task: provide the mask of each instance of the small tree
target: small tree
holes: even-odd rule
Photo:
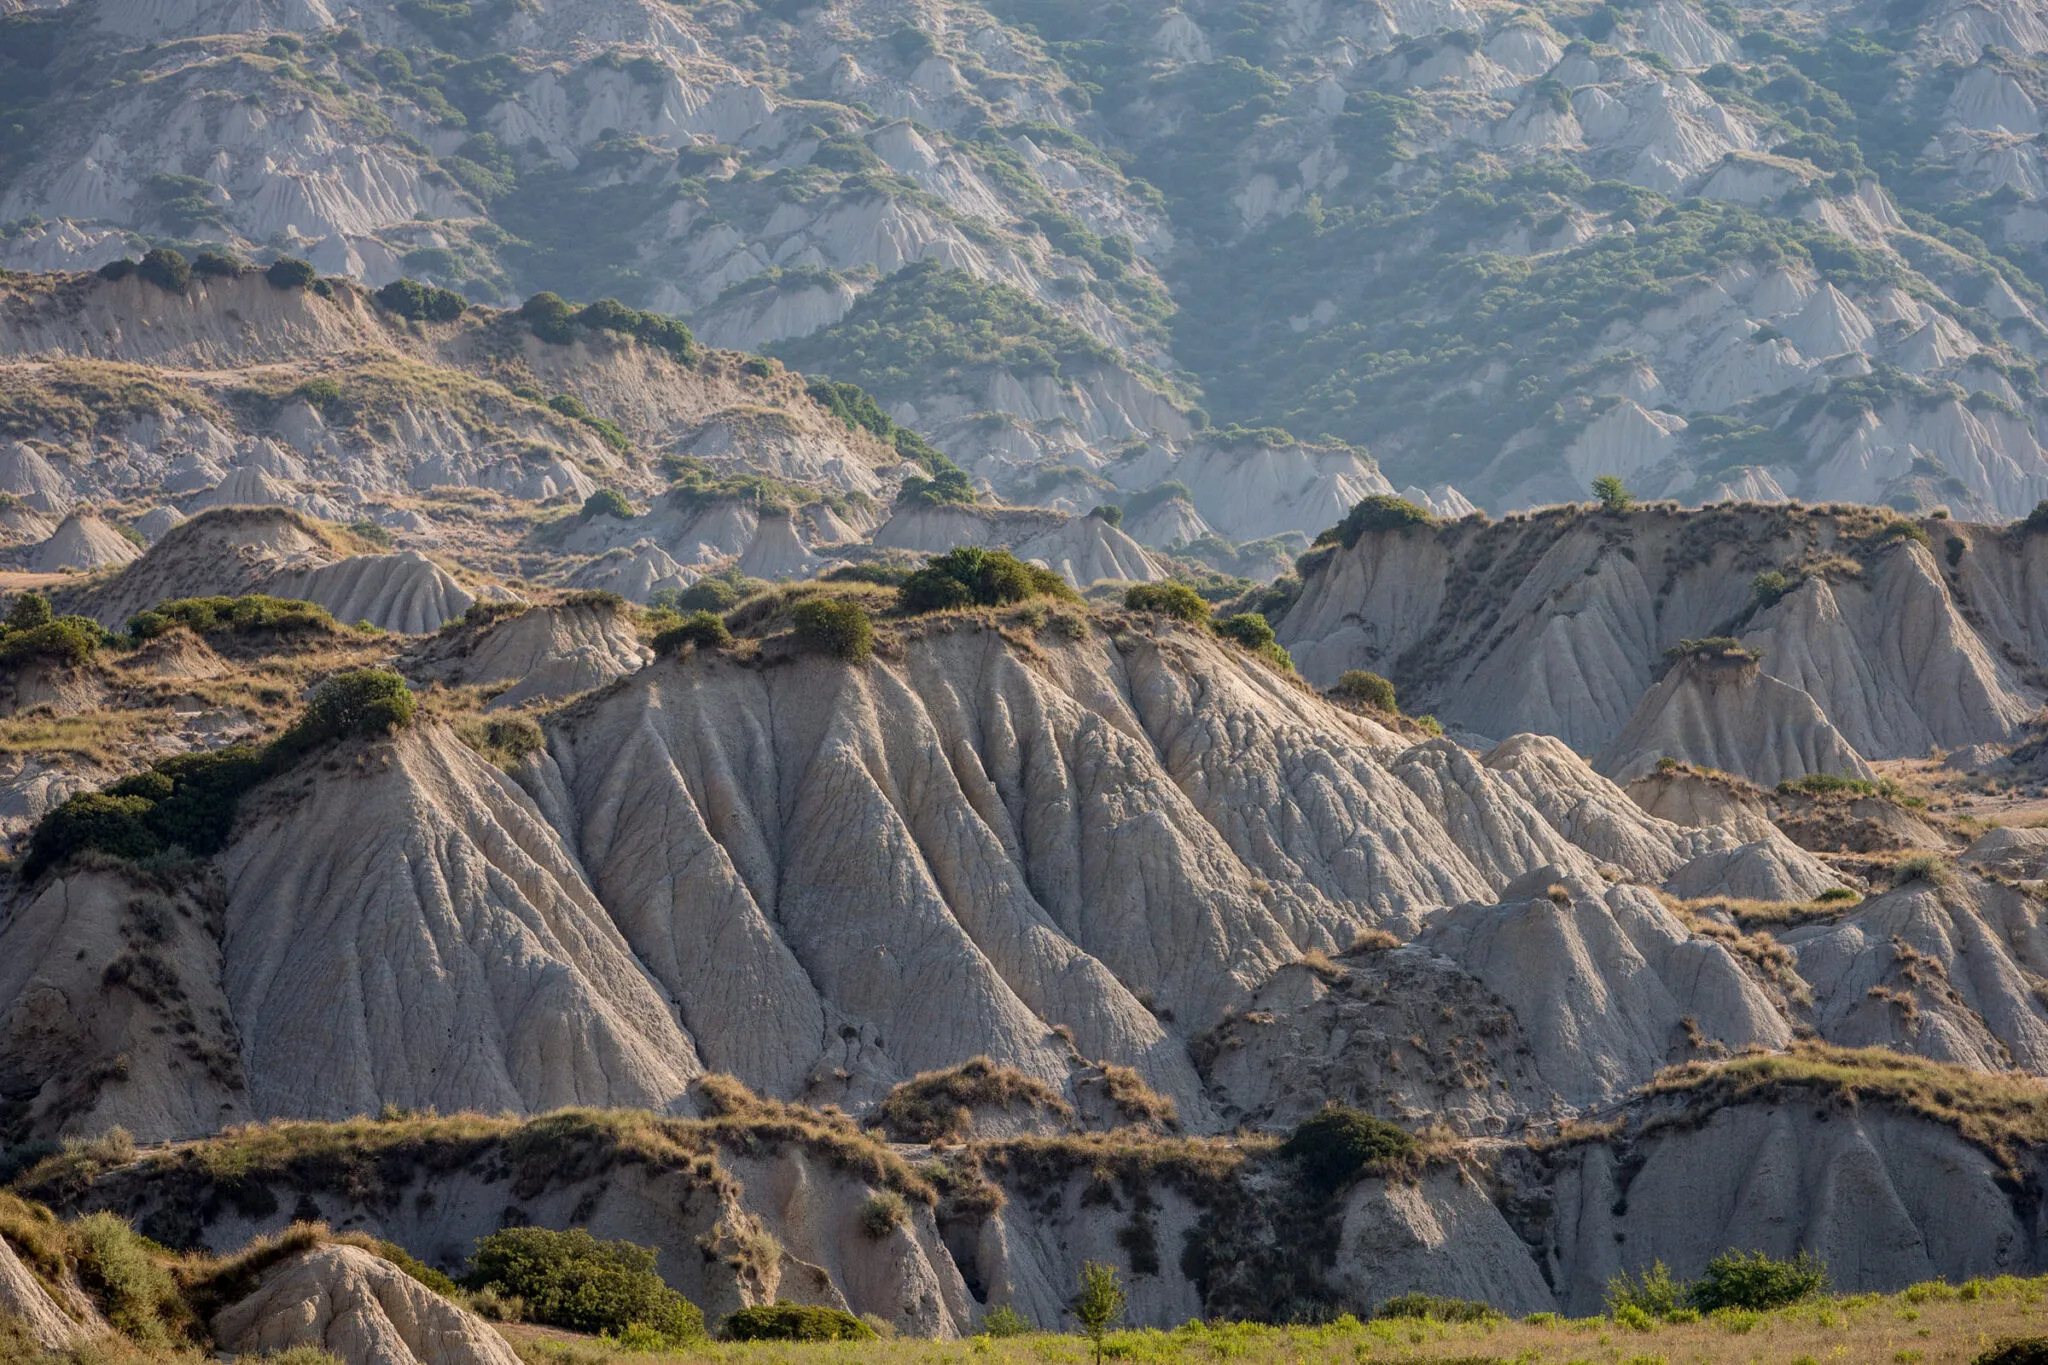
[[[171,292],[181,292],[188,286],[191,276],[191,266],[182,254],[171,248],[155,248],[146,253],[137,267],[137,272],[144,279],[162,289]]]
[[[47,625],[54,619],[49,600],[40,593],[28,592],[15,599],[7,613],[5,624],[9,630],[26,630]]]
[[[590,495],[582,506],[579,517],[586,520],[592,517],[601,515],[624,521],[634,519],[633,509],[623,494],[612,488],[601,488]]]
[[[1625,513],[1634,505],[1635,499],[1617,475],[1607,474],[1596,477],[1592,482],[1592,491],[1600,501],[1604,512],[1610,515],[1619,515]]]
[[[1104,1338],[1123,1318],[1128,1301],[1112,1266],[1090,1261],[1084,1263],[1080,1273],[1079,1288],[1069,1310],[1094,1345],[1096,1365],[1101,1365]]]
[[[311,264],[303,260],[289,257],[280,257],[266,269],[265,274],[269,285],[282,290],[302,289],[311,285],[317,277],[317,272]]]
[[[1365,670],[1347,670],[1341,674],[1337,684],[1330,691],[1330,695],[1341,700],[1387,712],[1395,712],[1397,708],[1397,695],[1393,684],[1381,675]]]
[[[1123,516],[1123,509],[1119,506],[1112,504],[1103,504],[1092,509],[1091,515],[1112,527],[1119,527]]]
[[[859,603],[851,600],[821,597],[808,599],[798,604],[792,613],[797,641],[806,649],[829,654],[848,662],[861,662],[872,654],[872,623]]]

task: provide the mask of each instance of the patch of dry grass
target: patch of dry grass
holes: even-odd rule
[[[2016,1172],[2021,1147],[2048,1141],[2048,1082],[2024,1075],[1988,1073],[1875,1048],[1851,1049],[1815,1043],[1798,1043],[1786,1054],[1745,1054],[1724,1062],[1690,1062],[1664,1070],[1645,1088],[1648,1094],[1689,1097],[1695,1113],[1802,1090],[1847,1103],[1885,1105],[1948,1126]]]
[[[1053,1087],[1012,1067],[999,1066],[983,1055],[954,1067],[922,1073],[892,1089],[875,1111],[875,1120],[897,1141],[926,1143],[947,1138],[962,1138],[971,1133],[975,1108],[1004,1109],[1021,1105],[1071,1122],[1074,1110]]]

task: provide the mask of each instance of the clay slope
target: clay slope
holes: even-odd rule
[[[1364,534],[1313,555],[1302,592],[1277,629],[1306,676],[1327,684],[1346,668],[1374,669],[1395,681],[1405,705],[1495,736],[1526,730],[1557,735],[1586,754],[1608,749],[1612,771],[1668,756],[1792,776],[1848,761],[1842,742],[1864,760],[1924,754],[1927,749],[2006,739],[2048,694],[2035,677],[2034,605],[2027,599],[2034,536],[1931,519],[1913,524],[1871,509],[1730,504],[1691,513],[1663,505],[1615,517],[1568,506],[1492,524],[1480,519]],[[1729,636],[1762,657],[1754,707],[1744,692],[1720,706],[1681,676],[1647,702],[1668,651],[1686,641]],[[1757,744],[1751,725],[1770,728],[1770,744]],[[1754,583],[1760,574],[1778,575],[1769,590]]]
[[[1642,697],[1623,729],[1594,760],[1597,769],[1624,784],[1655,770],[1660,761],[1672,759],[1734,774],[1767,787],[1815,772],[1870,779],[1875,772],[1827,719],[1808,692],[1766,674],[1754,659],[1685,656]]]
[[[213,510],[176,525],[118,576],[61,602],[117,631],[136,614],[162,601],[190,597],[260,594],[316,602],[344,624],[363,622],[398,634],[425,634],[462,615],[478,598],[442,566],[418,552],[365,553],[347,535],[285,507],[256,507]]]
[[[617,599],[593,596],[579,600],[493,615],[477,626],[465,624],[432,638],[407,656],[404,667],[412,677],[483,687],[493,692],[490,709],[513,707],[534,701],[563,699],[604,684],[642,667],[648,656],[632,620]]]
[[[221,1310],[210,1327],[221,1348],[239,1354],[272,1355],[299,1348],[321,1350],[349,1365],[515,1365],[520,1357],[493,1327],[415,1280],[391,1263],[355,1245],[325,1245],[295,1255],[266,1271],[251,1293]]]
[[[661,662],[549,721],[549,756],[527,781],[647,968],[673,993],[707,1063],[772,1092],[859,1104],[891,1080],[982,1053],[1062,1087],[1068,1074],[1064,1027],[1084,1055],[1134,1067],[1199,1123],[1205,1105],[1183,1041],[1244,1001],[1275,969],[1309,949],[1336,950],[1380,923],[1411,932],[1438,905],[1486,898],[1537,866],[1658,880],[1734,840],[1653,820],[1561,746],[1533,740],[1481,762],[1442,740],[1408,750],[1379,726],[1334,709],[1206,634],[1125,627],[1075,643],[1046,632],[1028,649],[970,617],[913,625],[897,651],[857,669],[802,655],[751,665],[716,655]]]

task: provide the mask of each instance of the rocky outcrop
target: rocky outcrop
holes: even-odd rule
[[[1816,773],[1871,779],[1876,775],[1865,760],[1843,739],[1811,696],[1802,689],[1766,675],[1754,657],[1700,656],[1687,654],[1642,697],[1625,726],[1594,761],[1600,772],[1623,784],[1650,773],[1666,758],[1727,772],[1768,787]]]
[[[141,557],[142,549],[100,518],[87,514],[77,514],[66,518],[46,540],[27,549],[23,561],[24,567],[40,574],[68,570],[94,570],[128,563]]]
[[[1614,517],[1566,508],[1498,523],[1471,522],[1369,533],[1322,553],[1277,630],[1306,676],[1327,683],[1345,668],[1372,668],[1395,681],[1404,705],[1493,736],[1526,730],[1557,735],[1583,752],[1602,752],[1608,771],[1635,774],[1667,755],[1765,776],[1833,764],[1860,771],[1847,750],[1867,761],[2009,737],[2047,694],[2025,676],[2036,658],[2026,584],[2030,536],[1993,534],[1937,520],[1916,524],[1861,510],[1742,505],[1688,513],[1660,507]],[[1755,677],[1736,669],[1715,688],[1692,666],[1658,678],[1667,649],[1729,635],[1761,660]],[[1748,726],[1767,723],[1769,743],[1752,745]],[[1760,572],[1779,576],[1768,591],[1752,586]],[[1940,560],[1920,540],[1945,536]]]
[[[210,1327],[221,1348],[240,1354],[269,1355],[300,1348],[318,1349],[349,1365],[515,1365],[519,1358],[507,1341],[487,1323],[418,1282],[396,1266],[359,1246],[328,1244],[299,1253],[266,1270],[250,1294],[220,1310]]]
[[[489,709],[516,707],[541,700],[560,700],[603,685],[642,666],[649,656],[629,615],[616,602],[597,599],[517,610],[437,636],[408,656],[404,664],[411,676],[434,678],[455,686],[478,686],[494,692]]]

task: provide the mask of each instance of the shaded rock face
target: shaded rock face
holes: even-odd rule
[[[1555,735],[1627,778],[1665,757],[1688,758],[1765,780],[1815,771],[1864,771],[1860,762],[2008,738],[2047,695],[2031,677],[2038,650],[2032,597],[2036,537],[1931,521],[1915,526],[1855,508],[1840,512],[1748,505],[1685,513],[1656,508],[1616,518],[1568,508],[1512,521],[1373,533],[1326,554],[1277,628],[1304,675],[1327,684],[1348,667],[1376,670],[1396,682],[1405,706],[1495,737],[1524,730]],[[1731,636],[1761,658],[1755,677],[1737,669],[1712,684],[1696,666],[1663,671],[1665,652],[1681,642]],[[1788,588],[1773,600],[1751,586],[1759,572],[1779,572]],[[1913,538],[1924,533],[1955,538],[1939,557]]]
[[[511,708],[537,701],[563,699],[608,683],[641,667],[649,656],[629,616],[614,603],[586,601],[529,609],[433,639],[407,657],[404,665],[412,676],[435,678],[453,685],[475,685],[496,691],[487,709]]]
[[[1598,1143],[1574,1145],[1545,1159],[1550,1169],[1531,1180],[1548,1215],[1526,1229],[1565,1313],[1600,1312],[1607,1280],[1620,1271],[1640,1272],[1660,1260],[1679,1278],[1698,1276],[1710,1259],[1730,1247],[1758,1249],[1780,1258],[1805,1249],[1825,1259],[1838,1290],[1907,1285],[1931,1278],[2030,1272],[2038,1262],[2037,1236],[2014,1204],[1996,1161],[1946,1128],[1880,1109],[1846,1110],[1794,1093],[1776,1102],[1755,1102],[1683,1117],[1642,1137],[1626,1152]],[[1509,1175],[1510,1199],[1536,1192]]]
[[[520,1358],[492,1326],[417,1282],[391,1263],[355,1245],[325,1245],[300,1253],[266,1271],[252,1293],[219,1312],[211,1327],[222,1348],[241,1354],[272,1354],[295,1348],[321,1349],[349,1365],[514,1365]]]

